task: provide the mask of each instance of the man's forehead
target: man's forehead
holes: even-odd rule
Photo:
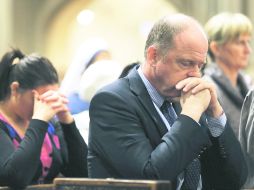
[[[192,49],[188,48],[184,49],[175,48],[170,51],[176,56],[174,57],[185,59],[194,59],[203,60],[207,58],[207,51],[201,52],[203,51],[197,51],[194,49]]]
[[[184,49],[182,48],[189,49],[187,48],[194,49],[199,49],[199,51],[207,52],[208,50],[208,40],[205,34],[200,30],[196,29],[197,30],[189,28],[175,35],[173,41],[175,48]]]

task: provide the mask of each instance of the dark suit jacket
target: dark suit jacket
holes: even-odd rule
[[[91,101],[90,110],[90,124],[89,141],[88,164],[89,177],[96,178],[113,178],[136,179],[159,179],[168,180],[175,182],[177,177],[194,158],[200,157],[202,169],[202,177],[203,189],[238,189],[245,181],[247,173],[246,166],[239,143],[233,133],[231,128],[227,125],[225,130],[219,138],[213,138],[205,124],[201,126],[189,117],[181,114],[170,129],[169,133],[166,127],[153,104],[151,99],[135,67],[127,77],[118,80],[112,84],[105,87],[98,92]]]

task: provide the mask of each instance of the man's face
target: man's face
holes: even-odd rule
[[[170,100],[175,99],[181,95],[181,91],[177,90],[175,87],[178,82],[189,77],[201,77],[200,69],[202,68],[205,63],[207,54],[208,43],[205,36],[201,36],[194,30],[190,29],[178,34],[175,38],[174,43],[174,47],[169,50],[165,58],[161,58],[156,60],[152,68],[152,76],[150,81],[158,91],[161,95]]]

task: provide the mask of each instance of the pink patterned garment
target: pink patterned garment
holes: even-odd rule
[[[52,164],[52,159],[53,149],[52,147],[53,145],[51,140],[50,137],[51,136],[57,149],[60,149],[60,145],[58,136],[55,133],[55,131],[53,125],[50,123],[49,122],[48,131],[45,136],[43,144],[41,149],[41,153],[40,158],[42,165],[42,172],[41,176],[39,180],[40,182],[44,182],[43,181],[47,175]],[[20,137],[16,131],[9,123],[5,117],[1,114],[0,115],[0,120],[2,120],[5,124],[8,129],[10,135],[12,139],[14,147],[17,149],[23,138]]]
[[[52,146],[48,133],[46,133],[43,144],[41,151],[41,154],[40,159],[42,163],[43,167],[42,172],[42,177],[45,178],[43,177],[47,176],[50,166],[51,168],[52,161],[52,157],[48,156],[51,154],[52,154],[53,150]]]

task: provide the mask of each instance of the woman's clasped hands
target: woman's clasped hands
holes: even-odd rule
[[[65,95],[64,95],[60,92],[57,90],[49,90],[43,93],[44,94],[39,94],[37,90],[33,90],[34,98],[34,104],[33,119],[39,119],[47,122],[51,119],[56,115],[61,123],[64,123],[68,124],[72,122],[73,122],[73,118],[71,115],[67,106],[68,100]]]

